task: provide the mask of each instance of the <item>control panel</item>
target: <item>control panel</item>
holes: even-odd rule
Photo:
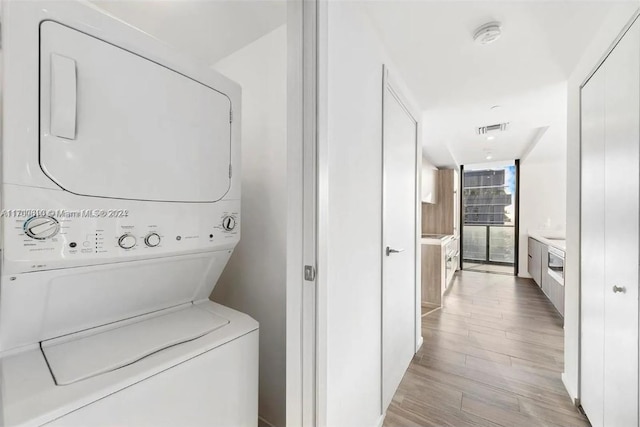
[[[15,273],[87,265],[103,264],[130,259],[139,259],[227,249],[233,249],[240,239],[240,225],[239,200],[222,201],[209,204],[162,204],[126,202],[122,209],[110,210],[103,207],[114,202],[101,199],[102,206],[95,210],[73,209],[57,209],[27,215],[4,216],[4,252],[6,272],[10,274]],[[56,197],[66,196],[64,192]]]

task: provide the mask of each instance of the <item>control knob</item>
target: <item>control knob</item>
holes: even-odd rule
[[[160,236],[156,233],[155,232],[147,235],[144,240],[145,244],[149,247],[154,247],[158,246],[161,240]]]
[[[235,217],[231,216],[225,216],[222,223],[223,227],[226,231],[232,231],[236,226],[236,221]]]
[[[38,216],[27,219],[23,226],[24,233],[31,238],[39,240],[44,240],[53,237],[59,232],[60,226],[58,222],[55,218],[47,216]]]
[[[119,238],[118,243],[119,246],[124,249],[130,249],[134,247],[136,245],[137,241],[135,237],[131,234],[127,233],[128,234],[124,234]]]

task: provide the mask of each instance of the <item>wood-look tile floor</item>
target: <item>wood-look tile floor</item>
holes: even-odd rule
[[[573,405],[561,381],[563,366],[563,320],[536,284],[531,280],[499,275],[464,271],[459,272],[445,298],[443,308],[422,318],[423,346],[412,362],[387,412],[384,427],[434,426],[461,427],[481,426],[485,427],[590,426],[589,422]]]

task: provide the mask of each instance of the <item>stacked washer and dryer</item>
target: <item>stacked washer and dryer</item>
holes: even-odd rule
[[[2,3],[2,257],[0,291],[0,424],[7,426],[163,426],[255,426],[257,422],[258,323],[246,315],[207,300],[240,237],[240,87],[209,68],[193,64],[158,41],[86,3],[75,1],[6,1]]]

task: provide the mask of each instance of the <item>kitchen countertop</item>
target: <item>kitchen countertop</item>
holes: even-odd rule
[[[422,236],[421,243],[424,245],[444,245],[448,243],[457,236],[451,235],[429,234],[423,234]]]
[[[566,239],[564,234],[556,231],[548,230],[541,230],[537,231],[529,231],[528,236],[544,244],[566,252]]]

